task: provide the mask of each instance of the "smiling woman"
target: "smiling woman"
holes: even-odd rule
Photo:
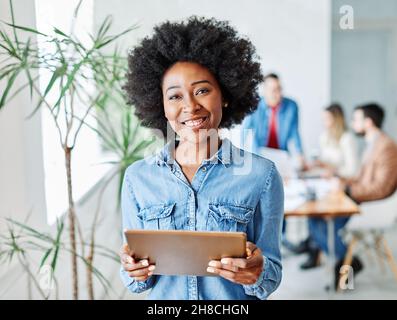
[[[129,65],[129,71],[125,88],[129,102],[135,106],[137,116],[141,119],[143,125],[153,128],[161,129],[166,132],[167,120],[159,115],[164,115],[162,88],[165,72],[178,62],[184,61],[197,63],[206,68],[212,75],[212,79],[219,83],[223,98],[228,102],[229,109],[224,111],[220,127],[229,129],[233,124],[240,123],[245,116],[256,109],[259,99],[256,89],[263,77],[260,71],[260,65],[256,60],[255,48],[249,40],[238,36],[236,32],[227,22],[201,18],[192,17],[185,22],[179,23],[166,22],[154,28],[155,33],[152,38],[146,38],[130,52]]]
[[[217,81],[208,69],[196,63],[190,62],[178,62],[171,67],[165,72],[162,85],[163,93],[163,101],[165,116],[175,132],[182,138],[189,139],[189,132],[193,131],[193,143],[196,138],[195,133],[201,129],[217,129],[222,119],[222,94]]]
[[[220,140],[219,130],[241,122],[246,115],[254,111],[258,104],[257,86],[262,79],[254,48],[249,40],[241,38],[227,23],[209,19],[193,17],[184,22],[178,23],[166,22],[156,27],[153,37],[144,39],[129,55],[129,70],[125,87],[129,102],[135,106],[136,114],[145,126],[158,129],[165,133],[169,125],[180,139],[168,138],[168,142],[158,154],[136,162],[127,169],[124,179],[122,197],[123,229],[165,229],[200,231],[238,231],[247,233],[247,258],[225,257],[221,260],[209,260],[207,272],[214,273],[217,277],[154,275],[155,265],[149,263],[149,259],[137,260],[125,243],[120,252],[122,266],[121,275],[124,284],[133,292],[142,292],[151,288],[149,298],[154,299],[266,299],[278,286],[281,280],[280,231],[283,212],[283,191],[281,179],[273,163],[261,157],[237,148],[227,139]],[[248,164],[244,171],[239,170],[242,165]]]

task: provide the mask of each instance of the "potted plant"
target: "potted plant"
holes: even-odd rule
[[[60,146],[64,153],[68,198],[67,226],[69,231],[69,243],[61,242],[61,236],[65,228],[65,218],[61,218],[57,223],[57,229],[54,237],[31,228],[27,224],[9,219],[8,235],[3,235],[4,249],[0,250],[0,258],[12,259],[16,252],[22,262],[30,245],[43,251],[41,265],[51,258],[51,267],[55,269],[60,250],[71,252],[73,298],[78,300],[79,294],[77,259],[81,259],[87,265],[88,287],[88,297],[94,299],[92,279],[94,273],[106,287],[106,280],[93,265],[95,247],[95,230],[99,208],[94,215],[89,243],[81,237],[82,249],[78,249],[77,221],[75,201],[73,195],[72,165],[71,161],[81,128],[86,125],[96,131],[102,139],[105,146],[119,155],[114,162],[118,164],[116,172],[121,179],[128,164],[142,158],[142,151],[152,143],[153,139],[136,140],[140,126],[131,113],[131,108],[126,106],[120,89],[126,66],[126,61],[117,49],[110,55],[103,54],[103,49],[112,44],[122,36],[134,30],[136,26],[131,27],[118,34],[110,35],[111,17],[105,18],[95,35],[90,35],[91,42],[89,46],[83,44],[75,34],[69,34],[54,26],[53,34],[46,34],[35,29],[21,26],[15,22],[12,1],[10,3],[12,21],[6,24],[10,28],[12,36],[4,30],[0,30],[0,55],[3,59],[0,65],[0,81],[7,81],[5,89],[0,95],[0,111],[8,102],[25,88],[29,88],[32,100],[37,99],[31,115],[43,108],[50,114],[56,127]],[[121,116],[121,132],[112,128],[113,123],[106,123],[109,105],[118,110]],[[42,92],[38,85],[38,68],[48,70],[52,75]],[[27,83],[16,89],[15,79],[22,74],[26,75]],[[44,41],[52,47],[47,53],[41,51],[37,41]],[[17,37],[18,31],[31,34],[27,41],[22,41]],[[106,251],[106,248],[99,248],[98,252],[117,260],[113,253]],[[47,98],[54,93],[58,94],[55,103]],[[84,106],[85,110],[76,110],[76,101],[82,102],[79,107]],[[97,119],[98,127],[90,125],[90,119]],[[80,1],[73,15],[77,16],[81,1]],[[35,241],[24,242],[27,237],[33,237]],[[84,251],[85,245],[89,247],[87,257]],[[26,270],[30,270],[28,265],[24,265]],[[89,90],[90,86],[97,90]]]

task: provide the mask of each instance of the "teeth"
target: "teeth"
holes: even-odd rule
[[[185,124],[186,126],[193,127],[200,125],[204,120],[204,118],[201,118],[201,119],[186,121]]]

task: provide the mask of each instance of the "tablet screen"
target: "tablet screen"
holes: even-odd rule
[[[151,264],[155,264],[156,268],[153,274],[168,275],[185,275],[208,276],[216,276],[206,271],[209,260],[219,260],[225,257],[239,258],[246,257],[246,234],[242,232],[209,232],[195,231],[173,230],[126,230],[125,234],[129,247],[134,253],[135,259],[148,259]]]

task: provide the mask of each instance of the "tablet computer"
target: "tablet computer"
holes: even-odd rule
[[[246,257],[246,234],[242,232],[227,232],[171,230],[125,230],[125,234],[129,247],[134,253],[134,257],[138,259],[148,259],[150,264],[155,264],[156,267],[153,273],[161,275],[185,275],[208,276],[216,276],[206,271],[210,260],[219,260],[225,257],[240,258]]]

